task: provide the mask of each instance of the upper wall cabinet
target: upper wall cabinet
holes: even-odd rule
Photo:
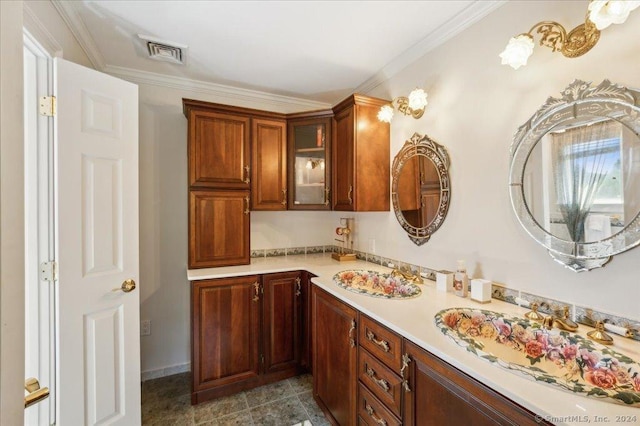
[[[288,120],[288,131],[289,149],[288,162],[289,184],[289,210],[331,210],[330,189],[331,163],[330,158],[332,120],[333,114],[330,110],[311,113],[297,114]]]
[[[252,123],[252,144],[251,190],[252,210],[287,210],[287,156],[286,122],[282,120],[258,119],[253,118]]]
[[[190,108],[185,113],[189,122],[188,133],[189,149],[189,186],[206,187],[224,189],[249,189],[249,149],[250,117]],[[185,101],[185,109],[190,105]]]
[[[332,181],[333,193],[333,209],[344,211],[390,211],[390,127],[388,123],[380,122],[377,118],[377,113],[380,107],[389,103],[389,101],[354,94],[333,108],[335,119],[333,147],[333,177]]]

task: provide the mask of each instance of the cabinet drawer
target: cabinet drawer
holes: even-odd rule
[[[358,373],[360,381],[383,403],[395,414],[399,417],[401,416],[401,409],[402,381],[400,377],[370,354],[365,350],[360,347],[359,356],[359,368]]]
[[[402,347],[402,340],[400,336],[372,319],[362,315],[359,330],[359,344],[366,349],[395,372],[399,373],[401,367]]]
[[[388,426],[401,426],[402,424],[400,420],[395,416],[363,385],[359,383],[358,408],[358,421],[359,425],[366,425],[377,426],[381,425]]]

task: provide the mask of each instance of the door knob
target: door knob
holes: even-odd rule
[[[47,387],[43,388],[40,388],[40,385],[37,379],[33,378],[28,378],[30,379],[25,380],[25,390],[29,393],[24,398],[25,409],[26,408],[39,402],[45,399],[49,396],[49,390]]]
[[[136,284],[134,280],[132,279],[127,279],[122,283],[121,287],[113,289],[112,291],[122,291],[126,293],[128,293],[132,291],[136,288]]]

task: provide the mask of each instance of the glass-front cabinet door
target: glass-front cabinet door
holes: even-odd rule
[[[331,131],[332,115],[325,115],[308,118],[304,117],[289,120],[288,128],[289,148],[289,159],[288,163],[289,171],[289,210],[330,210],[331,206],[330,191],[330,161]]]

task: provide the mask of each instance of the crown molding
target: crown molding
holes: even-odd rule
[[[70,30],[84,52],[95,69],[101,71],[105,69],[105,61],[88,29],[80,16],[76,6],[76,2],[72,1],[51,0],[53,5],[56,9]]]
[[[234,105],[259,109],[268,109],[277,112],[288,113],[313,110],[330,109],[332,104],[275,94],[254,90],[238,88],[231,86],[150,72],[110,65],[106,65],[103,71],[116,77],[138,84],[143,84],[164,87],[206,95],[210,97],[215,97],[216,102],[222,103],[227,102]]]
[[[360,85],[355,90],[356,93],[368,93],[410,65],[430,51],[441,45],[487,15],[507,2],[506,0],[477,0],[436,29],[430,33],[420,41],[412,46],[396,57],[375,74]]]
[[[47,52],[52,57],[61,57],[63,53],[63,48],[58,42],[29,6],[29,2],[23,2],[23,23],[29,37],[36,41],[39,46]]]

